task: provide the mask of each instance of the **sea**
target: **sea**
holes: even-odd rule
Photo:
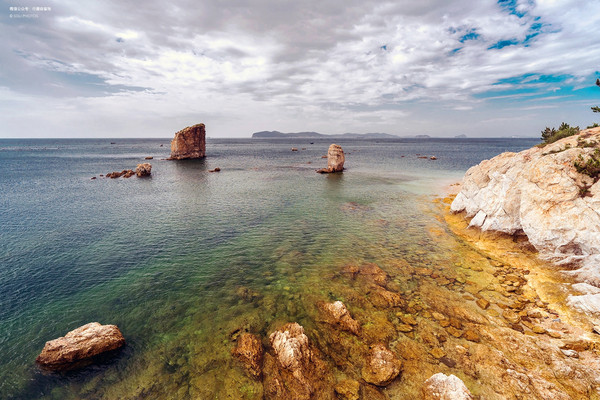
[[[391,260],[400,258],[414,266],[432,266],[453,258],[456,247],[433,239],[431,229],[445,229],[433,199],[444,195],[447,186],[460,180],[469,167],[506,151],[518,152],[537,144],[540,140],[511,138],[335,140],[346,152],[345,172],[320,175],[314,171],[327,165],[325,157],[332,140],[318,139],[207,139],[206,159],[169,161],[170,139],[0,139],[0,399],[257,398],[261,389],[246,378],[231,356],[236,332],[247,331],[260,335],[266,344],[269,332],[287,322],[298,322],[310,333],[317,327],[312,305],[316,301],[344,300],[331,277],[345,264],[373,262],[385,269]],[[39,368],[34,361],[46,342],[64,335],[71,330],[92,321],[119,326],[128,344],[115,355],[79,370],[54,374]],[[133,168],[144,161],[152,164],[152,177],[108,179],[100,175]]]

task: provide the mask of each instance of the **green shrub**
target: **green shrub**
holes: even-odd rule
[[[590,176],[596,183],[600,178],[600,149],[595,149],[594,151],[586,161],[582,155],[574,162],[574,166],[578,172]]]
[[[573,127],[569,126],[569,124],[563,122],[558,129],[546,127],[541,133],[541,139],[547,144],[553,143],[563,138],[571,136],[578,134],[580,130],[579,126]]]
[[[588,125],[586,129],[597,128],[595,127],[600,127],[600,124],[596,123],[593,124],[589,126]]]

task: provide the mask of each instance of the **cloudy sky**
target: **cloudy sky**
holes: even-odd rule
[[[14,1],[0,3],[0,137],[167,137],[186,126],[204,121],[210,137],[249,137],[253,131],[385,132],[399,135],[538,136],[541,129],[564,121],[583,126],[600,121],[600,114],[591,113],[590,106],[600,105],[600,89],[594,85],[600,69],[600,0],[393,0],[197,0],[145,1],[119,0],[84,2],[77,0]]]

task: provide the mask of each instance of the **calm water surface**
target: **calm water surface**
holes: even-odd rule
[[[442,185],[460,179],[468,167],[505,151],[520,151],[539,142],[535,139],[411,139],[364,141],[337,141],[347,154],[344,174],[320,175],[313,171],[326,165],[325,155],[330,142],[319,140],[208,140],[206,160],[177,162],[161,160],[168,156],[169,140],[102,140],[0,140],[0,375],[0,398],[92,398],[175,397],[228,398],[223,386],[240,380],[230,360],[230,332],[241,328],[265,334],[280,322],[296,321],[310,328],[313,320],[306,306],[306,298],[334,299],[334,290],[322,277],[347,262],[381,262],[397,256],[416,264],[445,259],[448,251],[431,241],[424,227],[439,224],[431,211],[430,201]],[[51,374],[40,372],[33,361],[46,342],[90,321],[118,325],[127,339],[127,347],[114,358],[75,373]],[[105,179],[98,174],[133,168],[147,156],[154,156],[151,179]],[[240,288],[260,295],[249,302],[240,297]],[[236,382],[246,397],[252,398],[252,385],[241,389]],[[438,156],[437,161],[417,158],[417,154]],[[219,166],[221,173],[207,172]]]

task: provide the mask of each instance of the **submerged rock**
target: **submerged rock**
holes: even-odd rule
[[[248,333],[242,333],[237,340],[237,344],[232,352],[233,356],[240,360],[248,374],[255,379],[260,379],[261,374],[263,355],[263,348],[260,339],[255,335]]]
[[[198,124],[193,126],[184,128],[182,131],[176,132],[174,138],[171,142],[171,154],[169,159],[173,160],[190,159],[201,158],[205,157],[205,124]]]
[[[336,144],[332,144],[329,148],[327,157],[328,163],[327,168],[323,169],[317,170],[318,173],[327,173],[342,172],[344,168],[345,157],[343,152],[342,147]]]
[[[143,177],[150,176],[151,174],[152,165],[148,163],[143,163],[141,164],[137,164],[136,171],[137,178],[138,177]]]
[[[107,179],[108,178],[115,179],[120,177],[129,178],[135,174],[136,173],[132,170],[124,170],[120,172],[113,172],[106,174]]]
[[[370,350],[362,370],[362,377],[367,382],[379,386],[385,386],[392,382],[401,372],[402,364],[401,362],[394,353],[381,344],[375,344]]]
[[[325,399],[334,399],[333,382],[331,372],[321,358],[318,350],[310,344],[302,326],[296,323],[288,323],[270,335],[271,347],[274,353],[274,357],[269,354],[265,354],[265,361],[263,372],[265,377],[263,382],[265,398],[270,399],[310,399],[314,398]]]
[[[446,375],[442,373],[437,373],[425,381],[422,390],[423,400],[472,400],[473,398],[470,392],[464,384],[461,379],[460,379],[454,375]]]
[[[355,335],[359,335],[360,331],[360,324],[352,318],[346,306],[340,301],[336,301],[332,303],[320,303],[319,307],[325,318],[325,322],[337,326],[342,330],[348,331]]]
[[[45,368],[53,370],[66,370],[78,367],[82,361],[88,360],[97,355],[117,349],[121,347],[125,344],[125,339],[116,325],[102,325],[97,322],[92,322],[67,333],[65,336],[46,342],[46,343],[41,353],[35,361]]]
[[[339,382],[335,387],[335,391],[339,398],[343,400],[359,400],[360,396],[359,397],[360,389],[360,385],[358,381],[350,379],[346,379]]]

